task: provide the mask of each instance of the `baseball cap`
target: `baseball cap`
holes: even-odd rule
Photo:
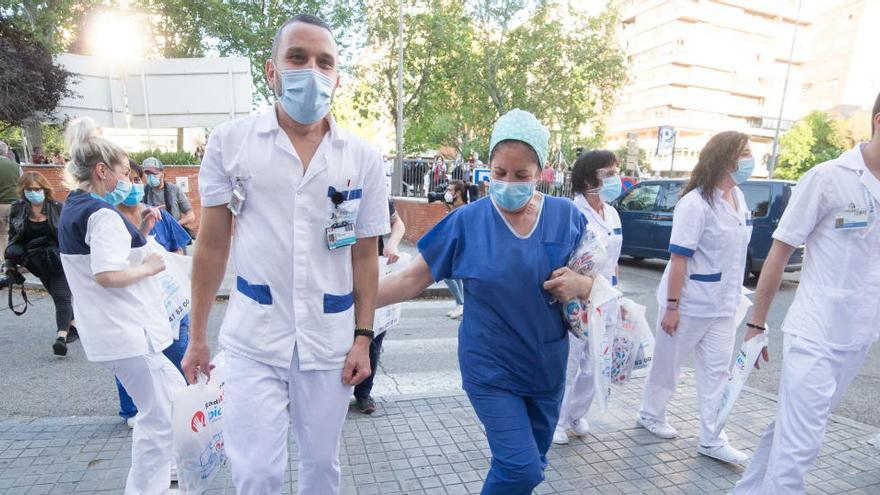
[[[154,157],[148,157],[143,160],[142,164],[141,164],[145,171],[160,172],[164,170],[164,166],[158,158]]]

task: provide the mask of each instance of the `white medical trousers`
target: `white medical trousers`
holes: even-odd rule
[[[124,494],[129,495],[150,495],[164,493],[170,487],[170,471],[174,455],[171,411],[172,397],[178,391],[186,387],[185,379],[167,357],[159,352],[125,359],[101,362],[103,366],[116,375],[131,397],[138,411],[132,435],[132,459]]]
[[[742,478],[733,491],[737,495],[749,494],[772,495],[780,494],[791,495],[805,493],[805,473],[813,465],[821,447],[828,418],[855,377],[864,361],[870,346],[855,350],[839,351],[797,336],[786,334],[784,338],[783,367],[778,398],[777,415],[761,439],[750,463]]]
[[[584,417],[588,412],[594,397],[595,390],[588,342],[569,334],[569,351],[566,372],[565,388],[557,428],[566,429],[571,427],[571,423]]]
[[[238,495],[272,495],[281,493],[283,479],[288,463],[288,438],[291,425],[299,451],[298,493],[312,495],[335,495],[339,492],[340,478],[339,452],[342,429],[353,387],[342,384],[342,369],[299,371],[298,352],[295,348],[289,369],[276,367],[227,351],[226,374],[224,389],[224,439],[233,481]]]
[[[735,343],[735,318],[704,318],[681,315],[677,331],[671,336],[659,327],[665,309],[661,306],[657,324],[655,351],[651,369],[645,385],[640,414],[649,419],[666,422],[666,406],[676,390],[682,365],[691,350],[695,350],[697,391],[700,413],[699,443],[706,448],[727,445],[727,437],[723,431],[717,436],[712,433],[718,405],[729,377],[729,367]]]

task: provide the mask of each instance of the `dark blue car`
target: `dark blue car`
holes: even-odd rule
[[[672,228],[673,212],[686,181],[682,179],[659,179],[639,182],[613,202],[621,218],[623,234],[622,254],[638,259],[651,258],[669,259],[668,247]],[[748,258],[744,273],[747,279],[749,273],[759,275],[773,240],[772,235],[792,194],[795,182],[776,180],[750,180],[739,186],[753,215],[753,231],[748,250]],[[800,270],[803,257],[803,246],[796,248],[785,270],[790,272]]]

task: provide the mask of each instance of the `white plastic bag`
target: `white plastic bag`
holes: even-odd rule
[[[207,384],[204,375],[200,375],[198,383],[191,385],[180,391],[173,397],[172,408],[172,420],[179,489],[183,494],[199,494],[205,491],[226,461],[222,427],[223,385],[225,377],[225,355],[221,351],[212,362],[215,366],[211,373],[211,379]]]
[[[743,344],[731,371],[730,376],[718,405],[713,431],[715,435],[720,434],[732,409],[734,404],[759,358],[761,351],[769,343],[765,331]]]
[[[637,320],[638,313],[632,306],[639,306],[628,299],[621,299],[620,308],[630,308],[626,311],[627,318],[620,318],[616,327],[613,339],[611,380],[613,384],[621,385],[629,381],[636,359],[636,355],[641,347],[642,339],[642,331]],[[643,315],[645,308],[641,306]]]
[[[375,311],[373,326],[375,334],[378,335],[399,324],[402,310],[402,304],[395,304],[379,308]],[[387,258],[383,256],[379,256],[379,275],[381,279],[401,270],[407,266],[413,257],[407,253],[401,253],[397,262],[390,265],[387,264]]]
[[[162,256],[166,266],[165,270],[154,276],[159,282],[163,300],[169,323],[174,331],[175,341],[178,335],[177,331],[181,320],[191,311],[191,285],[190,276],[192,268],[192,258],[167,251],[151,236],[148,242],[152,251]]]
[[[638,349],[634,356],[633,363],[633,367],[630,373],[631,377],[645,375],[650,367],[654,354],[655,338],[653,332],[646,319],[646,307],[638,304],[627,298],[621,299],[621,307],[626,311],[627,315],[626,320],[630,322],[638,328],[640,337],[640,344]]]

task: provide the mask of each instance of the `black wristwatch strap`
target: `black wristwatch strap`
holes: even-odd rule
[[[355,337],[361,336],[365,336],[370,338],[371,340],[373,339],[375,335],[373,330],[372,329],[362,328],[356,328],[354,332]]]

